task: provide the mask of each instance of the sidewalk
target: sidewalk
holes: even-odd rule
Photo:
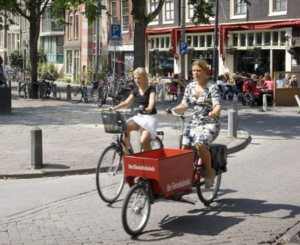
[[[17,90],[17,83],[12,83],[12,114],[8,116],[0,116],[0,136],[2,140],[2,147],[0,155],[0,178],[27,178],[49,176],[59,176],[77,174],[94,173],[102,150],[112,142],[112,134],[105,134],[100,115],[100,111],[108,107],[112,103],[108,98],[108,105],[105,105],[101,108],[91,102],[86,103],[72,104],[66,100],[66,93],[62,92],[61,100],[57,100],[52,98],[42,100],[20,99]],[[165,134],[163,141],[165,148],[178,148],[178,139],[172,128],[176,118],[163,115],[163,111],[169,107],[174,107],[176,103],[171,103],[167,100],[162,103],[158,101],[157,106],[159,121],[159,126],[158,130],[163,130]],[[245,148],[250,141],[250,137],[248,133],[242,129],[238,130],[237,138],[228,138],[226,106],[224,106],[224,111],[222,114],[222,128],[219,136],[214,143],[223,144],[227,145],[229,154]],[[35,170],[31,170],[30,166],[31,156],[31,131],[34,127],[38,127],[42,130],[43,146],[43,169]],[[133,140],[133,146],[137,147],[138,143]],[[59,86],[66,86],[67,84],[59,82]]]

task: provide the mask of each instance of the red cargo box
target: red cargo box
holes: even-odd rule
[[[153,192],[168,197],[175,194],[192,188],[193,176],[193,165],[195,152],[191,150],[169,149],[166,148],[135,154],[128,156],[124,156],[124,167],[125,177],[129,185],[131,186],[135,183],[133,181],[135,177],[141,177],[151,179],[151,183]]]

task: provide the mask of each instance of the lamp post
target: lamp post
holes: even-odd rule
[[[181,42],[185,42],[185,0],[181,0]],[[183,78],[185,79],[185,55],[181,55],[181,73]]]
[[[217,78],[218,64],[218,10],[219,0],[215,0],[215,19],[214,36],[214,41],[213,58],[212,75],[213,76],[212,78],[214,82],[217,82]]]

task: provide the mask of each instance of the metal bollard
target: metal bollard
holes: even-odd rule
[[[17,88],[17,92],[18,90],[19,92],[22,85],[22,82],[18,82]]]
[[[235,93],[233,96],[233,98],[232,109],[236,111],[237,112],[238,112],[237,101],[238,101],[238,97]]]
[[[87,91],[87,87],[85,86],[82,87],[83,93],[84,102],[88,102]]]
[[[67,96],[67,100],[71,100],[71,86],[69,83],[66,88]]]
[[[228,112],[228,137],[237,137],[237,130],[238,126],[237,113],[235,110],[231,109]]]
[[[42,141],[42,131],[40,128],[36,127],[34,127],[31,131],[31,169],[39,169],[43,167],[43,160]]]
[[[8,83],[8,87],[11,87],[11,80],[8,80],[7,85]]]
[[[263,96],[263,111],[267,111],[267,97],[265,93]]]

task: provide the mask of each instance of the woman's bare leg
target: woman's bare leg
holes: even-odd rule
[[[148,151],[152,150],[150,145],[149,144],[149,139],[151,138],[151,134],[148,131],[144,130],[141,133],[140,142],[142,147],[145,152]]]
[[[208,179],[212,178],[211,158],[211,154],[208,148],[203,145],[198,143],[197,145],[196,143],[196,148],[201,159],[206,169],[206,179]]]
[[[140,126],[136,123],[133,121],[129,121],[127,124],[127,131],[126,129],[127,141],[124,133],[122,136],[122,138],[126,148],[127,150],[129,146],[128,142],[130,141],[130,135],[131,131],[135,131],[139,130]],[[126,155],[126,150],[124,149],[123,150],[123,151]]]

